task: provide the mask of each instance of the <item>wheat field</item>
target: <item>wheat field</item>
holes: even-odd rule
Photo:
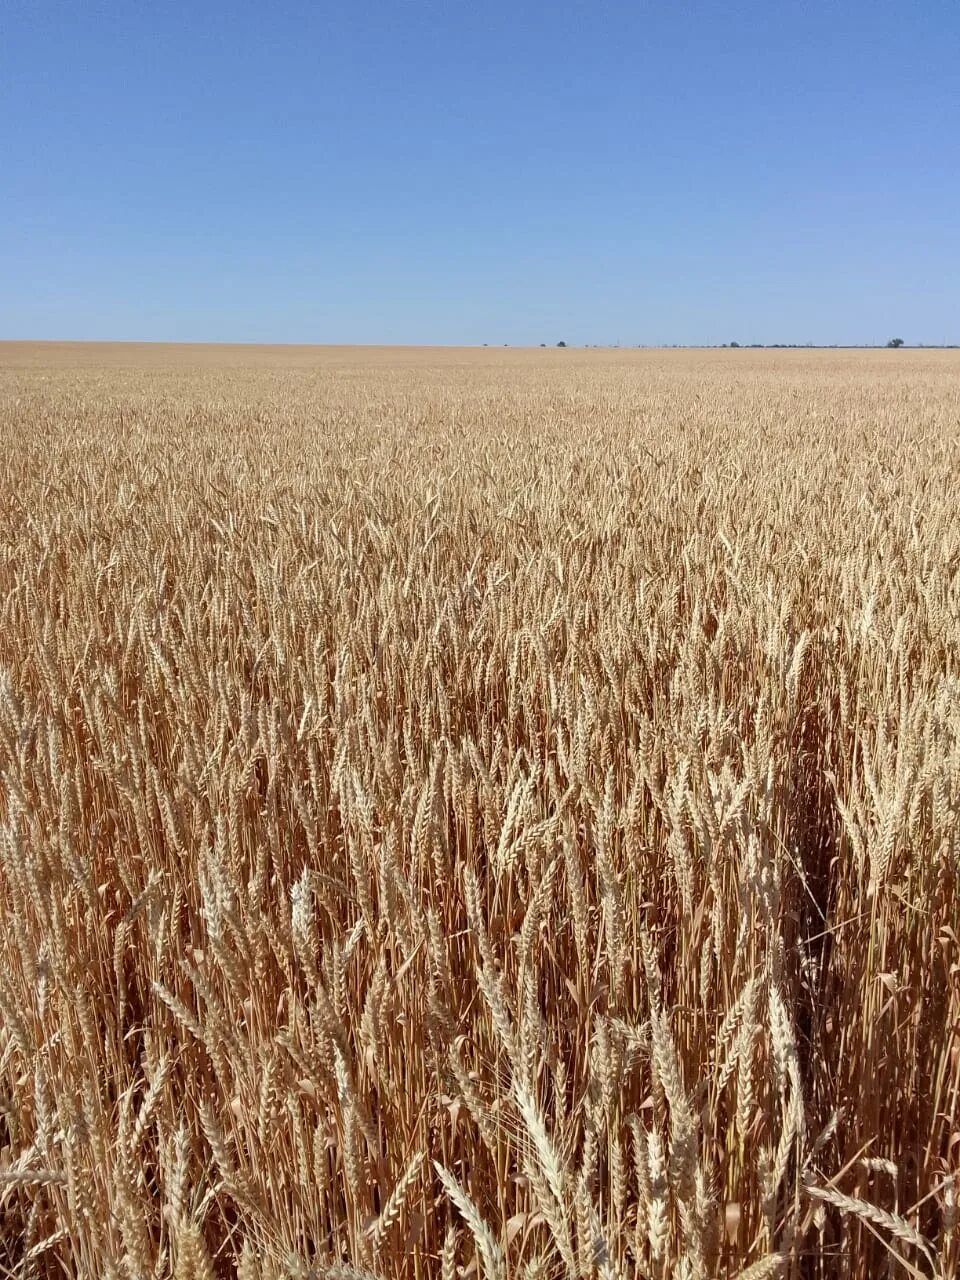
[[[953,1276],[960,1265],[960,904],[957,897],[960,743],[960,360],[954,352],[691,352],[184,348],[1,344],[0,361],[0,1276],[36,1277],[445,1280]]]

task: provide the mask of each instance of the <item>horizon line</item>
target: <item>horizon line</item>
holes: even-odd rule
[[[0,337],[0,346],[113,346],[254,347],[346,349],[360,348],[410,350],[424,349],[471,350],[549,350],[565,349],[588,350],[873,350],[899,349],[960,350],[960,342],[909,342],[901,339],[896,349],[888,342],[689,342],[604,343],[600,342],[476,342],[408,341],[402,342],[227,339],[109,338],[66,338]]]

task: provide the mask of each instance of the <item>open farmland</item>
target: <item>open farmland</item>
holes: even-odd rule
[[[955,1201],[960,1190],[960,355],[946,352],[645,352],[2,346],[0,364],[0,1275],[211,1278],[618,1278],[954,1276],[960,1260]]]

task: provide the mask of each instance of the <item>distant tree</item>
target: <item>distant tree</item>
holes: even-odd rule
[[[904,341],[901,337],[893,338],[886,344],[888,348],[899,348],[904,346]]]
[[[729,343],[729,347],[732,348],[739,348],[740,344],[738,342],[734,341]]]
[[[565,341],[560,341],[556,344],[558,348],[565,348],[567,344],[566,343]]]
[[[546,343],[540,343],[540,347],[543,348],[545,348]]]

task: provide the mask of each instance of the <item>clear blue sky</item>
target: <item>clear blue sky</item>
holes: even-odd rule
[[[960,342],[960,4],[955,0],[752,0],[748,3],[473,2],[343,3],[4,0],[0,6],[0,337],[339,342],[554,343],[874,342],[899,334],[909,341]]]

